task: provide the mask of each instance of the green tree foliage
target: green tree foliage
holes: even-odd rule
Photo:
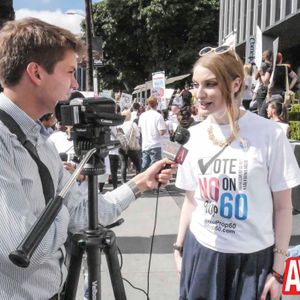
[[[168,77],[190,72],[200,49],[207,44],[216,45],[218,37],[219,1],[213,0],[190,0],[186,1],[178,0],[103,0],[93,6],[94,23],[96,35],[102,36],[104,41],[103,45],[105,65],[98,72],[104,88],[128,88],[130,92],[134,86],[143,83],[145,79],[150,79],[152,72],[164,70]]]
[[[15,15],[13,7],[13,1],[11,0],[1,0],[0,3],[0,28],[2,28],[4,23],[9,20],[13,20],[15,17]]]

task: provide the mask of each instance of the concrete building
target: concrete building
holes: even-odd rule
[[[300,65],[300,0],[220,0],[219,45],[231,39],[235,39],[236,50],[243,59],[245,59],[247,43],[251,49],[251,43],[257,36],[257,24],[260,28],[262,33],[262,50],[268,49],[272,49],[273,40],[279,37],[279,51],[284,54],[284,59],[292,64],[293,69],[296,71]]]

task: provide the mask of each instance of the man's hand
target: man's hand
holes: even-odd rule
[[[157,187],[159,183],[163,186],[167,185],[172,175],[176,173],[177,168],[177,164],[168,159],[163,159],[159,161],[158,161],[152,165],[145,171],[137,175],[132,179],[136,184],[140,192],[145,192],[144,191],[152,189],[157,188]],[[171,168],[165,169],[164,168],[167,164],[171,166]]]

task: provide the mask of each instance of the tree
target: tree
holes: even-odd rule
[[[216,45],[218,36],[218,24],[219,0],[190,0],[185,2],[181,0],[104,0],[94,5],[94,22],[96,35],[102,36],[104,41],[103,45],[105,65],[98,73],[104,87],[124,89],[125,85],[130,91],[135,86],[151,78],[152,72],[164,70],[168,77],[190,72],[193,64],[201,47],[208,44]]]

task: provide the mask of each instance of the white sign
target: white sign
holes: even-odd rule
[[[262,34],[261,30],[259,26],[256,26],[256,42],[255,59],[255,63],[258,69],[259,68],[260,68],[262,60]]]
[[[255,64],[256,45],[256,38],[255,36],[251,36],[247,39],[246,44],[246,51],[245,60],[245,64],[251,64],[251,65]]]
[[[125,110],[126,109],[130,109],[131,107],[132,100],[132,96],[131,94],[127,94],[122,92],[121,95],[120,99],[120,103],[121,111]]]
[[[274,74],[276,69],[275,67],[276,65],[278,49],[279,42],[279,38],[277,37],[273,42],[273,72],[272,72],[269,85],[272,86]]]
[[[153,84],[152,94],[157,98],[159,106],[163,106],[167,105],[165,103],[166,98],[165,97],[165,72],[163,71],[159,72],[152,73],[152,86]]]

